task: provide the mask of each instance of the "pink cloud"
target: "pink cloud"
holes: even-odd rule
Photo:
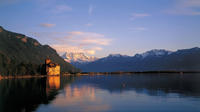
[[[112,40],[112,39],[106,37],[102,34],[93,32],[71,31],[73,32],[49,32],[31,33],[38,38],[39,41],[41,37],[43,41],[48,42],[47,44],[51,45],[57,52],[61,54],[61,53],[68,52],[81,52],[92,55],[96,54],[96,52],[102,50],[103,48],[103,46],[107,46],[111,44]]]
[[[50,27],[54,27],[55,25],[56,24],[45,23],[41,23],[40,26],[49,28]]]

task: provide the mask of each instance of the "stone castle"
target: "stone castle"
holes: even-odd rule
[[[49,58],[45,60],[45,69],[46,75],[52,76],[56,75],[60,75],[60,65],[59,65],[56,63],[52,63],[50,59]]]

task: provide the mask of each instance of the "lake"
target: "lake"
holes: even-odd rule
[[[0,112],[68,112],[200,112],[200,74],[133,74],[127,75],[106,75],[88,76],[66,77],[54,77],[42,78],[20,79],[16,79],[0,80]]]

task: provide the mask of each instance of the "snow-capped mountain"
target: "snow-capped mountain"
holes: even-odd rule
[[[119,58],[126,58],[135,57],[142,58],[153,57],[157,57],[162,56],[169,55],[174,52],[162,49],[152,49],[154,50],[147,51],[143,53],[139,54],[134,55],[136,56],[132,56],[117,54],[110,54],[106,57],[102,58],[104,59]]]
[[[169,55],[173,52],[172,51],[168,51],[163,49],[155,49],[148,51],[141,54],[136,54],[137,57],[139,57],[139,56],[143,58],[145,58],[151,56],[160,56]]]
[[[73,52],[69,53],[67,53],[67,52],[63,54],[62,57],[64,60],[70,63],[78,62],[79,63],[91,62],[97,60],[97,58],[93,56],[88,56],[83,53],[71,53]]]

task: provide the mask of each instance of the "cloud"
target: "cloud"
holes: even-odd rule
[[[50,27],[54,27],[55,25],[56,24],[45,23],[41,23],[40,25],[41,27],[45,27],[49,28]]]
[[[152,15],[145,13],[132,13],[131,16],[131,20],[135,20],[135,19],[147,17]]]
[[[112,39],[107,38],[102,34],[97,33],[93,32],[71,31],[73,32],[50,32],[30,33],[35,36],[36,36],[38,40],[41,40],[45,42],[50,45],[57,50],[57,52],[61,54],[61,53],[68,52],[81,52],[86,53],[92,55],[94,55],[97,51],[101,51],[103,46],[107,46],[111,44]]]
[[[100,47],[95,47],[92,49],[96,50],[100,50],[99,51],[103,49]]]
[[[92,47],[92,48],[85,51],[87,54],[93,55],[97,52],[95,51],[101,51],[103,49],[100,47]]]
[[[67,52],[85,52],[84,49],[83,49],[78,46],[74,46],[66,44],[53,44],[49,46],[54,47],[52,48],[56,49],[57,52],[62,52],[60,53]]]
[[[91,15],[92,15],[93,11],[93,5],[89,5],[88,14]]]
[[[72,52],[81,53],[79,52],[89,54],[92,55],[93,55],[97,52],[95,51],[99,51],[103,49],[100,47],[96,48],[98,47],[92,47],[88,49],[78,46],[76,46],[65,44],[53,44],[49,46],[54,47],[52,48],[56,49],[57,52],[61,54],[65,52]]]
[[[76,35],[83,35],[85,33],[78,31],[71,31],[73,32],[69,32],[67,33],[73,36]]]
[[[165,12],[169,14],[182,15],[188,15],[193,16],[200,15],[200,0],[177,0],[173,6],[169,9],[165,10]]]
[[[75,39],[71,41],[73,42],[80,43],[80,45],[85,45],[83,46],[92,44],[97,45],[109,45],[110,41],[111,40],[103,38],[99,38],[93,37],[94,38],[88,37],[83,37],[81,41],[78,40],[80,39]]]
[[[103,49],[100,47],[93,47],[85,51],[87,54],[93,55],[97,52],[95,51],[101,51]]]
[[[89,23],[84,25],[88,27],[94,26],[92,25],[94,24]]]
[[[86,53],[92,55],[93,55],[97,52],[94,50],[87,50]]]
[[[69,36],[70,37],[71,37],[70,41],[74,43],[76,43],[82,46],[95,45],[102,45],[106,46],[104,45],[109,45],[111,40],[107,38],[105,38],[103,34],[96,33],[92,32],[85,32],[75,31],[73,32],[68,32]]]
[[[54,13],[61,13],[65,12],[70,11],[73,9],[67,5],[58,5],[56,6],[55,7],[53,10]]]

